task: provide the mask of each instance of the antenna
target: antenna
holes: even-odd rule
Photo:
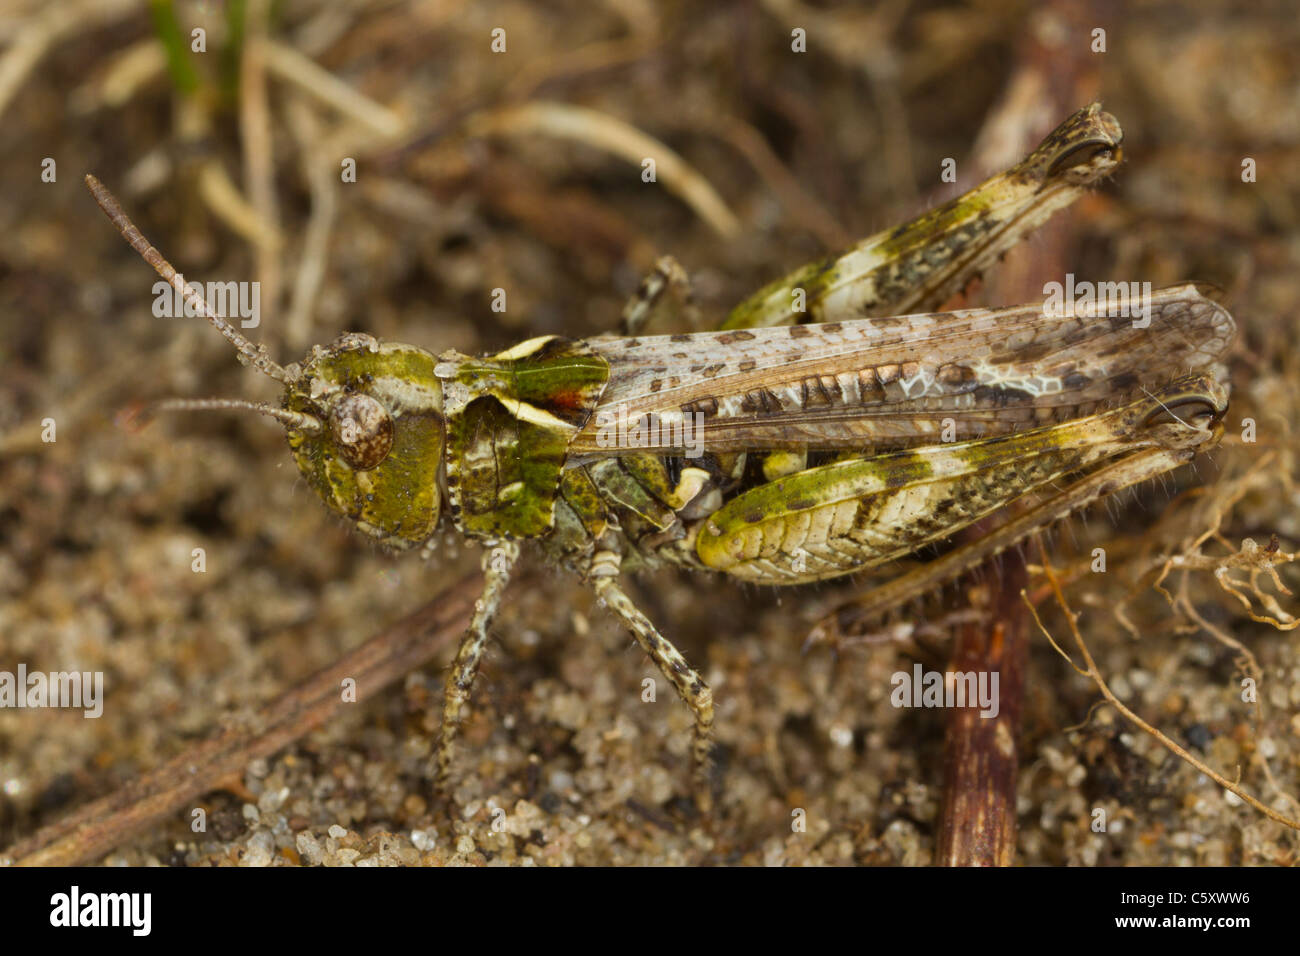
[[[322,424],[318,418],[309,414],[275,407],[267,403],[225,398],[185,399],[176,398],[157,401],[146,407],[132,419],[141,426],[145,425],[159,412],[238,409],[253,411],[278,420],[286,426],[314,435],[321,434]]]
[[[265,346],[254,344],[245,338],[232,326],[213,311],[196,288],[188,284],[162,255],[142,234],[122,209],[115,197],[94,175],[86,174],[85,183],[99,206],[129,244],[166,281],[181,295],[188,306],[205,317],[210,324],[236,348],[243,360],[264,374],[286,385],[291,384],[297,377],[267,356]]]

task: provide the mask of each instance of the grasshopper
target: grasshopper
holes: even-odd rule
[[[639,567],[669,564],[771,586],[821,581],[881,566],[989,517],[1004,519],[982,537],[879,589],[878,608],[895,605],[979,564],[1043,525],[1112,492],[1179,467],[1219,440],[1228,397],[1222,361],[1236,332],[1230,314],[1191,284],[1154,293],[1141,323],[1094,302],[1053,314],[1036,305],[928,314],[1029,231],[1117,166],[1123,137],[1116,120],[1093,104],[1070,117],[1021,163],[919,218],[779,280],[736,308],[720,331],[673,335],[635,335],[673,276],[672,264],[661,264],[623,315],[630,334],[575,339],[543,335],[491,356],[476,357],[348,334],[284,367],[217,315],[137,230],[105,187],[87,175],[94,198],[134,249],[234,346],[241,360],[284,386],[281,405],[222,399],[164,401],[156,409],[251,409],[281,422],[302,477],[328,507],[384,546],[428,554],[441,522],[484,546],[482,593],[448,674],[435,772],[439,792],[448,795],[457,730],[465,715],[494,615],[525,540],[585,578],[677,691],[694,716],[693,765],[697,806],[707,813],[712,795],[708,774],[714,706],[707,682],[627,595],[621,576]]]

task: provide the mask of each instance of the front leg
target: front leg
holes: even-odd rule
[[[712,795],[709,772],[712,747],[712,727],[714,719],[713,699],[711,689],[670,641],[663,637],[652,622],[637,608],[618,582],[622,556],[606,549],[594,556],[588,574],[597,595],[607,607],[617,615],[632,633],[638,643],[655,663],[665,678],[671,682],[686,705],[691,709],[695,722],[693,746],[693,779],[696,802],[701,813],[711,813]]]
[[[441,798],[450,801],[450,773],[454,750],[454,741],[468,703],[487,643],[487,632],[497,611],[503,593],[520,552],[519,545],[511,540],[496,544],[485,551],[482,560],[484,587],[446,680],[442,721],[437,751],[436,789]]]

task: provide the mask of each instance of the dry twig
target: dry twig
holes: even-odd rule
[[[1268,807],[1235,782],[1229,780],[1198,759],[1158,729],[1144,720],[1117,698],[1102,676],[1077,625],[1077,614],[1069,607],[1040,536],[1036,535],[1044,573],[1050,582],[1058,604],[1064,614],[1071,634],[1087,666],[1081,669],[1071,660],[1070,664],[1094,681],[1105,698],[1124,717],[1139,728],[1153,737],[1164,747],[1268,818],[1300,831],[1300,822]],[[1059,646],[1052,640],[1035,607],[1023,591],[1022,596],[1039,628],[1060,652]]]
[[[359,700],[380,693],[385,686],[424,664],[464,629],[479,588],[478,574],[464,576],[434,600],[260,709],[248,726],[225,730],[184,752],[118,790],[87,805],[0,853],[0,865],[41,866],[90,864],[138,834],[160,824],[204,794],[239,776],[251,760],[276,753],[328,720],[342,715],[353,704],[345,703],[339,687],[346,677],[355,680]]]

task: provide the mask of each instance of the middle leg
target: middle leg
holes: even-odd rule
[[[589,576],[597,595],[607,607],[617,615],[691,710],[695,721],[692,755],[694,788],[696,803],[701,813],[708,814],[713,806],[710,773],[714,711],[712,691],[697,671],[693,669],[674,645],[663,636],[645,614],[639,610],[618,582],[622,556],[607,550],[598,552],[592,559]]]

